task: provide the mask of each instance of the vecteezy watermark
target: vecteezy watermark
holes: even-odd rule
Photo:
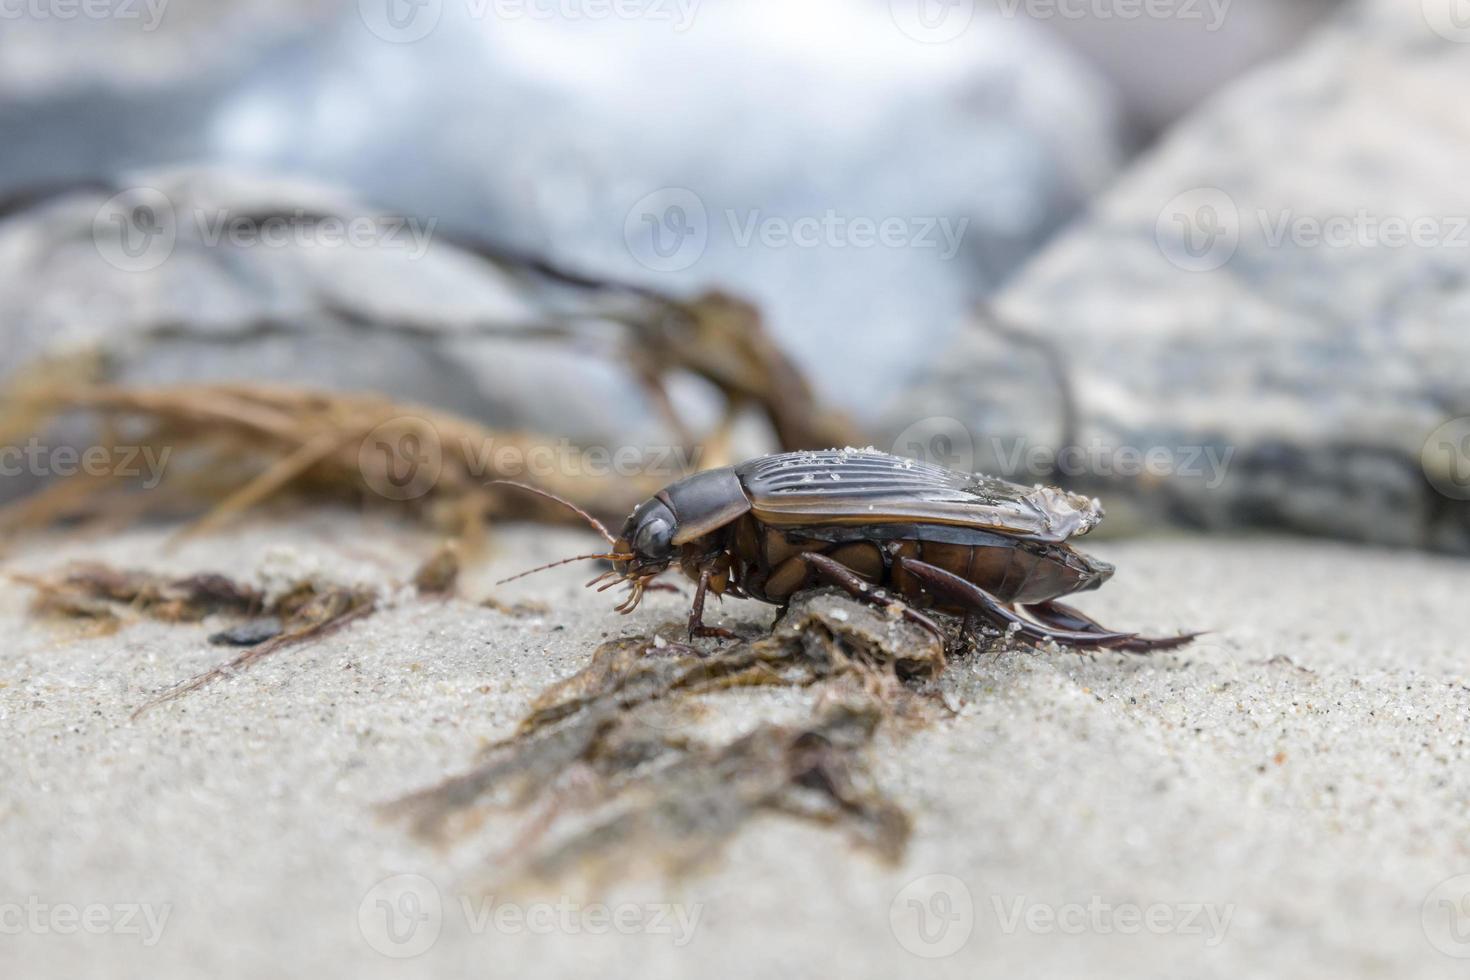
[[[1161,210],[1156,221],[1155,239],[1166,260],[1186,271],[1201,272],[1219,269],[1232,259],[1243,240],[1255,241],[1265,248],[1326,249],[1371,248],[1470,249],[1470,214],[1416,215],[1379,214],[1363,207],[1348,213],[1299,213],[1291,209],[1259,208],[1244,214],[1231,196],[1219,188],[1203,187],[1186,191],[1171,199]]]
[[[0,902],[0,935],[73,935],[77,934],[137,936],[144,947],[152,948],[160,941],[172,910],[172,904],[126,903],[47,903],[32,895],[23,902]]]
[[[1192,22],[1200,21],[1207,32],[1216,32],[1223,26],[1233,0],[997,0],[1000,15],[1007,18],[1022,16],[1038,20],[1067,20],[1126,21],[1147,20]]]
[[[701,258],[715,235],[737,248],[792,249],[912,249],[933,251],[942,262],[952,260],[959,252],[970,218],[935,215],[866,215],[845,213],[831,207],[814,214],[772,215],[759,208],[726,208],[713,223],[703,200],[688,187],[662,188],[640,198],[628,211],[624,226],[625,244],[635,261],[656,272],[674,272],[689,268]]]
[[[1181,269],[1197,272],[1215,270],[1225,265],[1234,254],[1239,244],[1240,226],[1239,212],[1232,198],[1221,189],[1208,187],[1190,190],[1176,196],[1165,205],[1157,218],[1155,230],[1156,241],[1165,258]]]
[[[387,420],[378,425],[365,436],[359,445],[358,466],[366,484],[372,491],[388,500],[401,501],[417,499],[430,492],[438,482],[443,472],[444,462],[443,443],[436,426],[425,418],[405,416]]]
[[[636,935],[665,936],[677,949],[688,945],[693,939],[703,912],[702,903],[581,903],[564,896],[554,902],[511,902],[489,895],[458,894],[446,901],[432,879],[416,874],[396,874],[377,883],[364,896],[357,911],[360,934],[372,949],[391,958],[411,958],[427,952],[437,941],[448,918],[453,914],[470,935]]]
[[[0,477],[14,478],[23,476],[68,478],[79,475],[141,479],[143,489],[155,489],[162,480],[172,451],[171,447],[135,446],[49,446],[32,436],[24,446],[0,445]]]
[[[389,419],[374,427],[358,445],[358,466],[369,489],[390,500],[409,500],[424,496],[438,484],[448,460],[454,458],[467,476],[481,482],[494,478],[541,480],[609,477],[626,478],[645,476],[665,478],[668,482],[697,471],[703,454],[703,446],[649,445],[627,445],[615,446],[578,444],[566,438],[538,443],[492,437],[478,439],[464,433],[447,445],[434,423],[421,417],[403,416]]]
[[[1470,43],[1470,0],[1421,0],[1421,11],[1425,21],[1434,33],[1447,40],[1458,43]]]
[[[1328,215],[1298,215],[1289,210],[1274,212],[1262,209],[1256,212],[1265,243],[1274,248],[1290,245],[1299,248],[1423,248],[1470,248],[1470,215],[1421,215],[1415,216],[1379,215],[1362,208],[1350,214]]]
[[[993,894],[991,904],[1001,931],[1008,935],[1023,930],[1034,934],[1161,935],[1201,936],[1204,947],[1212,948],[1224,941],[1235,911],[1233,904],[1151,902],[1146,904],[1134,902],[1113,902],[1095,894],[1082,901],[1055,904],[1031,901],[1023,895],[1007,899]]]
[[[683,33],[692,27],[700,0],[448,0],[461,6],[464,16],[475,21],[495,21],[504,25],[527,21],[591,22],[617,20],[667,23],[674,32]],[[443,16],[445,0],[358,0],[359,16],[368,30],[381,40],[400,44],[418,42],[435,31]]]
[[[59,21],[90,20],[98,21],[107,20],[136,23],[140,31],[149,32],[156,30],[163,20],[169,0],[0,0],[0,20]]]
[[[966,32],[973,20],[976,10],[975,0],[889,0],[890,14],[898,29],[911,39],[928,44],[940,44],[955,40]]]
[[[312,213],[300,208],[270,214],[238,213],[227,208],[178,208],[163,191],[149,187],[135,187],[123,191],[106,200],[93,218],[93,241],[102,258],[117,269],[132,272],[150,271],[162,265],[173,254],[182,236],[201,247],[213,249],[223,245],[235,248],[377,248],[403,250],[413,259],[421,258],[427,250],[438,219],[421,220],[414,217],[390,215],[343,216]]]
[[[1436,428],[1425,441],[1421,453],[1421,464],[1427,480],[1442,495],[1454,500],[1470,500],[1470,415],[1449,420]]]
[[[1428,893],[1421,907],[1421,923],[1427,939],[1433,947],[1445,955],[1460,959],[1470,958],[1470,874],[1461,874],[1444,880]]]
[[[968,941],[975,926],[975,908],[972,895],[964,881],[950,874],[929,874],[911,881],[894,896],[889,909],[889,924],[894,937],[906,951],[923,958],[943,958],[958,952]]]
[[[909,425],[892,441],[891,453],[966,473],[974,470],[983,448],[989,474],[1025,484],[1065,477],[1185,479],[1202,483],[1206,489],[1218,489],[1225,481],[1237,447],[1221,445],[1139,445],[1111,442],[1096,436],[1081,444],[1057,447],[1018,437],[991,436],[978,444],[964,423],[951,417],[928,417]]]
[[[642,197],[632,205],[625,219],[624,237],[627,248],[634,259],[647,268],[657,272],[675,272],[689,268],[703,255],[708,243],[710,230],[708,212],[701,198],[690,189],[679,187],[670,187],[656,190]]]
[[[909,882],[895,896],[889,907],[889,921],[894,937],[905,950],[924,958],[943,958],[959,952],[970,939],[981,911],[990,911],[1000,932],[1008,936],[1024,930],[1033,934],[1160,935],[1200,936],[1206,948],[1218,946],[1226,937],[1236,906],[1198,902],[1116,902],[1096,893],[1078,901],[1055,903],[1033,901],[1025,896],[989,895],[988,908],[977,906],[967,883],[951,874],[929,874]]]
[[[369,889],[360,902],[357,913],[359,931],[370,947],[385,956],[396,958],[412,958],[428,951],[436,943],[443,928],[444,911],[442,897],[436,885],[426,877],[415,874],[398,874],[382,880]]]

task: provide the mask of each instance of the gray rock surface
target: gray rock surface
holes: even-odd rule
[[[1470,35],[1435,17],[1435,6],[1381,2],[1356,5],[1290,57],[1247,78],[1183,123],[1098,202],[1086,220],[1039,255],[995,303],[1004,332],[978,327],[937,363],[932,377],[893,409],[889,428],[973,439],[978,463],[994,469],[1017,440],[1047,450],[1075,443],[1090,464],[1065,474],[1103,494],[1108,504],[1136,504],[1138,521],[1174,520],[1197,526],[1274,525],[1393,544],[1470,550],[1470,388],[1466,384],[1470,192],[1458,174],[1470,148],[1461,95],[1470,80]],[[1138,459],[1154,449],[1156,466]]]

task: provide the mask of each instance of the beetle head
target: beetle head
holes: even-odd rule
[[[666,569],[672,561],[675,548],[673,540],[678,530],[678,520],[669,506],[657,497],[653,497],[637,507],[629,517],[615,543],[614,550],[620,553],[631,554],[632,558],[626,561],[615,562],[615,566],[625,578],[635,578],[659,573]]]

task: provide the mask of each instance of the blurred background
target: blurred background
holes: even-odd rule
[[[0,435],[15,448],[45,432],[39,453],[7,468],[3,496],[14,501],[66,474],[48,447],[96,442],[94,413],[151,417],[151,434],[208,442],[210,386],[245,382],[429,408],[493,434],[634,453],[637,493],[692,468],[769,450],[850,442],[1103,495],[1113,530],[1276,528],[1454,552],[1470,548],[1470,400],[1465,379],[1470,128],[1459,101],[1470,76],[1470,19],[1453,0],[399,0],[28,0],[0,6],[0,382],[13,396]],[[267,453],[291,459],[310,434],[275,432]],[[392,453],[447,437],[434,431],[393,431]],[[375,407],[369,428],[419,413]],[[473,465],[474,450],[437,447]]]

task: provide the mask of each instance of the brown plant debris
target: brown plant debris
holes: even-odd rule
[[[119,628],[128,614],[171,623],[197,623],[214,614],[241,618],[245,620],[210,640],[248,647],[236,657],[174,686],[135,711],[134,718],[148,710],[250,666],[282,650],[312,642],[374,612],[377,596],[369,590],[308,581],[302,582],[270,601],[262,592],[218,574],[199,574],[176,579],[139,571],[122,571],[98,564],[80,564],[50,578],[17,575],[12,578],[37,590],[32,615],[55,620],[87,620],[106,633]]]
[[[172,579],[136,571],[121,571],[97,563],[81,563],[52,578],[12,575],[12,579],[37,590],[31,614],[44,618],[60,620],[88,619],[114,626],[122,624],[121,612],[128,611],[164,622],[198,622],[213,614],[248,615],[261,609],[264,597],[257,590],[238,584],[221,575],[202,574]]]
[[[516,618],[530,618],[548,615],[551,607],[547,603],[536,600],[522,600],[506,601],[494,596],[487,596],[480,603],[482,607],[494,610],[504,615]]]
[[[726,398],[726,413],[712,440],[716,466],[733,461],[724,450],[736,415],[743,406],[753,406],[769,421],[783,450],[816,449],[860,443],[850,422],[841,414],[821,405],[805,377],[764,328],[758,308],[729,293],[711,291],[687,301],[650,294],[653,307],[635,334],[637,339],[625,355],[662,405],[670,404],[664,387],[677,370],[692,372],[716,386]],[[678,429],[683,426],[670,407],[665,413]]]
[[[134,719],[155,707],[181,697],[220,679],[244,670],[282,650],[316,641],[372,614],[376,607],[376,597],[370,592],[303,582],[271,609],[275,614],[283,617],[283,630],[271,639],[248,648],[234,658],[176,685],[140,707],[133,714]]]
[[[454,595],[462,567],[458,544],[451,540],[443,543],[416,571],[413,578],[413,584],[418,594],[424,597],[448,597]]]
[[[74,519],[130,519],[146,513],[170,517],[206,511],[188,534],[213,529],[270,500],[290,494],[310,499],[398,506],[472,542],[488,518],[521,518],[557,523],[568,521],[570,512],[544,498],[487,483],[499,477],[523,475],[498,471],[500,461],[530,459],[553,440],[532,433],[495,431],[454,415],[369,394],[335,393],[296,388],[237,384],[182,385],[141,389],[56,383],[9,393],[2,406],[37,420],[76,411],[92,412],[104,422],[95,444],[112,458],[163,460],[159,485],[141,491],[119,475],[78,474],[0,510],[0,531],[37,527]],[[537,479],[542,488],[603,514],[621,514],[659,488],[651,478],[551,473]]]
[[[474,830],[493,812],[525,815],[527,830],[490,864],[498,887],[543,886],[581,877],[597,888],[647,867],[678,877],[715,860],[729,839],[757,815],[782,814],[842,830],[854,842],[888,861],[900,858],[909,833],[909,819],[875,784],[865,764],[866,750],[883,721],[922,706],[904,681],[933,676],[945,663],[938,643],[920,629],[830,591],[800,595],[769,636],[705,651],[661,637],[618,639],[600,646],[586,669],[542,692],[512,737],[488,747],[476,767],[384,807],[385,816],[403,821],[423,840],[443,845]],[[733,740],[713,743],[697,736],[697,696],[749,685],[816,688],[816,708],[805,722],[760,724]]]

